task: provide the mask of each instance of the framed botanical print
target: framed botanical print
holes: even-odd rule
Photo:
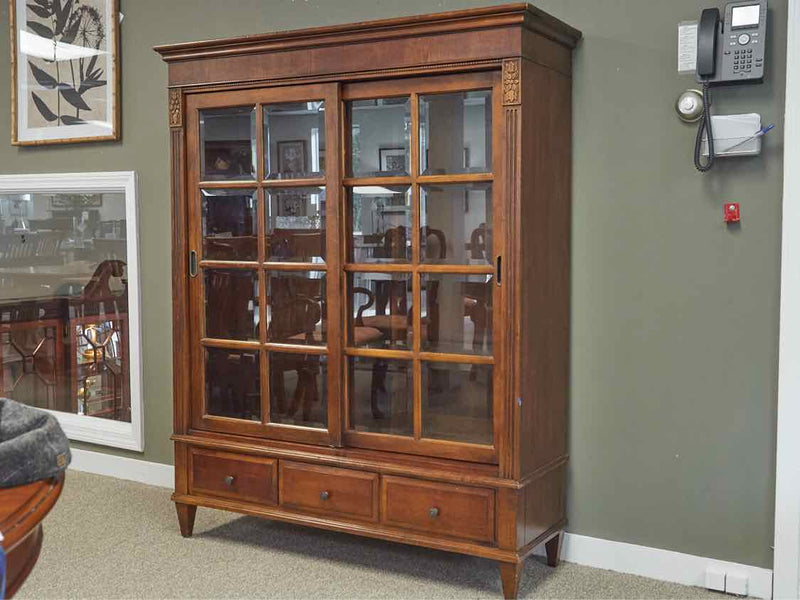
[[[12,145],[33,145],[113,140],[120,139],[119,0],[9,0],[12,56]]]

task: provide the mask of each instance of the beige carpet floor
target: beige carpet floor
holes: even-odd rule
[[[75,598],[392,598],[502,598],[498,568],[491,561],[279,523],[199,508],[193,539],[182,539],[168,490],[70,470],[61,500],[45,521],[45,544],[38,565],[18,594],[18,599]],[[703,590],[566,563],[552,570],[536,556],[527,560],[519,597],[532,598],[706,598],[722,600],[727,596]]]

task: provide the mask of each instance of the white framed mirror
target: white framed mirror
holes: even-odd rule
[[[139,451],[143,451],[142,367],[136,175],[133,171],[89,173],[0,175],[0,395],[55,414],[70,439]]]

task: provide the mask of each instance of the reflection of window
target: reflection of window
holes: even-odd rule
[[[94,174],[71,175],[0,176],[0,395],[55,413],[70,438],[141,450],[142,440],[139,333],[129,325],[139,323],[134,173]]]

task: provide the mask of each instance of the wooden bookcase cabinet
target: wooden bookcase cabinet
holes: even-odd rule
[[[198,505],[498,560],[505,597],[516,597],[523,559],[544,542],[549,565],[556,566],[565,518],[566,422],[568,392],[571,105],[571,52],[581,36],[577,30],[525,3],[504,6],[155,48],[169,66],[173,244],[175,500],[182,534],[190,537]]]

